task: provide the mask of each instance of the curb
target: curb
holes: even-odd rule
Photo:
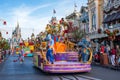
[[[120,66],[116,66],[108,65],[102,65],[99,63],[97,63],[93,62],[92,65],[101,67],[106,68],[108,68],[114,70],[120,71]]]

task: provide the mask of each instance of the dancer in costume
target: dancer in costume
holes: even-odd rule
[[[90,40],[86,39],[88,38],[84,38],[78,43],[79,44],[77,45],[82,47],[82,49],[81,53],[82,59],[83,62],[87,62],[88,61],[89,51],[87,48],[90,47]]]
[[[52,64],[54,63],[54,58],[53,51],[52,47],[49,46],[48,51],[47,49],[46,57],[48,61]]]
[[[53,41],[52,37],[50,33],[48,36],[49,41],[48,42],[48,49],[46,55],[47,60],[52,64],[54,63],[54,58],[53,53],[55,53],[54,46],[54,39]]]

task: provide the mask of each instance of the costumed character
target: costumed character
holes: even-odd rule
[[[16,54],[19,54],[20,48],[19,46],[16,46]]]
[[[60,18],[62,19],[58,22],[61,24],[61,31],[63,36],[66,37],[67,37],[68,29],[68,25],[67,21],[64,20],[64,18]]]
[[[33,41],[35,40],[35,36],[34,33],[32,33],[31,38],[32,42]]]
[[[46,32],[48,33],[52,33],[51,27],[48,23],[46,27]]]
[[[49,46],[48,51],[47,49],[46,57],[48,61],[52,64],[54,63],[54,58],[53,51],[52,47]]]
[[[88,61],[88,57],[90,54],[88,53],[90,53],[88,49],[89,46],[90,48],[90,42],[86,39],[82,39],[78,44],[78,46],[82,48],[81,52],[82,60],[83,62],[87,62]]]
[[[48,42],[48,51],[47,49],[46,57],[49,62],[53,64],[54,62],[54,58],[53,53],[55,53],[54,44],[54,39],[53,41],[52,37],[50,33],[48,36],[49,41]]]
[[[56,33],[60,33],[60,24],[57,24],[55,28],[56,32]]]
[[[24,62],[24,55],[25,51],[24,53],[24,48],[23,45],[20,51],[19,57],[20,61],[20,63]]]
[[[39,36],[40,34],[39,38],[40,36],[40,42],[44,41],[43,40],[43,32],[40,32]]]

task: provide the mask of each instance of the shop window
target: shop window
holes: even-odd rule
[[[92,16],[92,27],[96,29],[96,17],[94,13]]]

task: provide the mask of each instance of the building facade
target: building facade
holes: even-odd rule
[[[105,1],[101,0],[88,0],[88,4],[89,18],[89,27],[90,35],[89,35],[91,39],[98,38],[102,37],[103,35],[100,34],[100,36],[97,35],[99,35],[98,32],[100,29],[103,29],[103,2]],[[96,34],[96,35],[95,36],[95,34]]]
[[[89,18],[88,11],[88,7],[84,6],[82,6],[80,12],[81,13],[80,20],[80,25],[82,31],[83,29],[85,33],[89,33]]]
[[[72,39],[71,38],[73,37],[73,33],[75,30],[79,30],[80,28],[80,15],[81,15],[79,11],[78,13],[75,9],[75,11],[67,16],[66,16],[65,20],[66,19],[69,24],[68,31],[68,38]]]
[[[115,35],[114,45],[119,45],[120,47],[120,42],[119,44],[120,38],[120,0],[104,0],[104,7],[103,5],[104,13],[104,18],[103,25],[104,23],[104,28],[108,30],[112,33],[114,32],[112,31],[118,30],[118,34]]]
[[[104,6],[104,22],[105,28],[109,28],[108,29],[112,27],[115,28],[119,27],[120,23],[120,0],[103,0],[105,1]]]
[[[67,22],[68,21],[72,21],[73,22],[73,26],[71,27],[80,27],[80,21],[79,23],[80,20],[79,19],[81,14],[78,12],[74,11],[74,12],[70,14],[67,16],[66,17]]]

